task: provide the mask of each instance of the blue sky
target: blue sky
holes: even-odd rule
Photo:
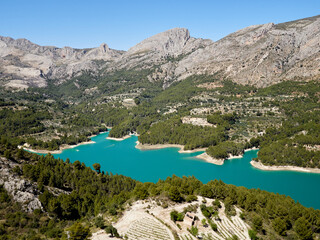
[[[320,14],[320,0],[276,0],[222,0],[218,1],[196,0],[192,1],[188,0],[163,0],[159,1],[151,0],[112,1],[106,0],[40,0],[0,0],[0,35],[16,38],[26,38],[40,45],[53,45],[58,47],[69,46],[77,48],[95,47],[104,42],[114,49],[126,50],[144,39],[160,32],[177,27],[184,27],[190,30],[191,36],[211,39],[215,41],[235,31],[250,25],[272,22],[277,23],[313,16]]]

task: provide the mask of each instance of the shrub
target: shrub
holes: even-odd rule
[[[173,210],[170,214],[171,220],[174,222],[179,221],[183,221],[184,217],[184,213],[182,212],[183,213],[179,213],[175,210]]]

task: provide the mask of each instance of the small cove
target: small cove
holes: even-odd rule
[[[54,154],[55,157],[65,160],[69,158],[71,162],[78,160],[91,167],[95,163],[100,163],[101,167],[103,171],[115,174],[122,174],[143,182],[156,182],[160,179],[164,179],[174,174],[180,177],[185,176],[193,176],[205,183],[211,180],[220,179],[226,183],[249,188],[258,188],[272,192],[288,195],[305,206],[320,209],[320,193],[319,189],[320,179],[320,174],[285,171],[265,171],[256,169],[250,165],[251,159],[257,156],[258,150],[247,151],[242,158],[239,158],[225,161],[224,165],[219,166],[205,162],[195,158],[195,157],[203,152],[191,153],[178,153],[179,148],[167,148],[155,150],[140,150],[135,148],[137,137],[133,136],[122,141],[107,140],[108,133],[103,133],[92,138],[95,144],[81,145],[71,149],[67,149],[59,154]]]

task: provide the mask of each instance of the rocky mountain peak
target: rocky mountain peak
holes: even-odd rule
[[[102,43],[99,48],[102,53],[106,53],[107,52],[110,50],[107,44],[106,43]]]
[[[151,37],[144,40],[138,44],[128,50],[130,51],[126,54],[131,55],[148,52],[157,52],[163,55],[171,55],[175,56],[180,54],[183,48],[187,42],[190,38],[190,34],[188,29],[182,28],[175,28],[155,35]]]

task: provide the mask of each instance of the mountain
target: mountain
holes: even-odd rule
[[[180,61],[175,73],[178,79],[183,79],[187,76],[195,74],[213,74],[217,72],[222,72],[224,76],[230,78],[237,83],[246,84],[263,87],[285,80],[301,79],[312,79],[319,76],[320,62],[320,16],[290,22],[278,24],[269,23],[262,25],[251,26],[233,33],[203,49],[199,49],[181,61]]]
[[[176,28],[155,35],[139,43],[127,51],[115,64],[115,69],[129,69],[138,68],[142,69],[149,68],[155,68],[152,74],[147,77],[151,81],[162,80],[164,87],[169,86],[172,81],[176,80],[175,73],[179,60],[197,50],[205,47],[213,43],[211,40],[191,37],[189,31],[183,28]]]
[[[23,88],[31,86],[38,87],[46,87],[48,79],[56,79],[58,83],[64,81],[64,79],[69,78],[86,70],[90,71],[97,72],[99,68],[99,61],[108,62],[118,58],[123,54],[123,51],[114,50],[109,48],[107,44],[101,44],[99,48],[85,49],[76,49],[69,47],[60,48],[49,46],[40,46],[31,42],[26,39],[19,39],[15,40],[8,37],[0,37],[0,80],[5,86]]]
[[[152,71],[148,76],[149,81],[161,81],[164,88],[168,87],[175,81],[180,81],[189,76],[202,74],[211,75],[219,73],[222,78],[228,78],[237,83],[253,85],[259,87],[265,87],[286,80],[304,79],[309,80],[319,77],[320,71],[320,15],[295,21],[277,24],[270,23],[261,25],[256,25],[245,28],[229,35],[216,42],[206,39],[198,39],[191,37],[189,31],[183,28],[176,28],[155,35],[142,41],[125,52],[111,49],[104,43],[99,48],[85,49],[74,49],[70,47],[61,48],[37,45],[25,39],[14,39],[7,37],[0,37],[0,80],[3,86],[10,87],[25,88],[30,86],[39,87],[45,87],[51,79],[55,84],[60,84],[75,76],[80,76],[83,72],[88,71],[96,75],[107,75],[118,70],[139,70],[148,69]]]

